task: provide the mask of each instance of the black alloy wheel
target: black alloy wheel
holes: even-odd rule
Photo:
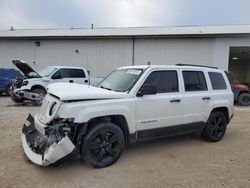
[[[214,112],[212,112],[208,120],[205,128],[202,133],[203,138],[210,142],[215,142],[219,141],[223,138],[226,131],[227,123],[226,117],[225,116],[222,112],[216,111]]]
[[[117,161],[121,155],[125,145],[124,135],[121,129],[116,125],[110,122],[100,122],[102,123],[94,124],[92,128],[84,138],[83,140],[81,154],[86,163],[96,168],[101,168],[106,167],[111,165]]]

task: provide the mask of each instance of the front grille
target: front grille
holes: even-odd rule
[[[43,100],[42,107],[41,105],[40,111],[38,115],[38,118],[42,123],[47,124],[53,120],[58,110],[61,103],[59,100],[49,94],[47,94]],[[49,113],[52,112],[51,114]],[[54,103],[54,107],[53,105]],[[53,106],[53,110],[52,108]]]
[[[48,106],[50,102],[45,98],[44,99],[42,105],[40,109],[40,110],[39,114],[44,115],[46,112],[47,106]]]

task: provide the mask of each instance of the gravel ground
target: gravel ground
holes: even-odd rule
[[[206,142],[196,135],[188,136],[183,136],[136,144],[132,145],[127,148],[118,162],[110,167],[102,169],[94,169],[89,167],[77,156],[73,156],[57,167],[43,167],[34,165],[24,159],[23,154],[20,137],[21,128],[29,112],[34,115],[40,108],[27,105],[16,105],[7,97],[0,97],[0,139],[0,187],[40,187],[44,188],[49,187],[133,187],[169,187],[173,188],[178,187],[234,187],[241,188],[250,187],[250,108],[236,107],[236,113],[228,128],[226,135],[222,141],[217,143],[210,143]]]

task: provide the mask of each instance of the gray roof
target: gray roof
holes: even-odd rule
[[[250,25],[226,25],[222,26],[188,26],[182,27],[184,26],[176,27],[141,27],[119,28],[97,28],[91,29],[87,28],[71,29],[30,29],[4,30],[0,30],[0,38],[47,38],[82,37],[86,38],[93,37],[113,37],[111,38],[119,37],[117,38],[124,37],[131,37],[160,36],[189,36],[196,35],[194,36],[213,35],[250,35]]]

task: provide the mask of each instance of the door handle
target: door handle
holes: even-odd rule
[[[69,80],[70,83],[73,83],[73,80]]]
[[[83,81],[86,83],[88,83],[88,80]]]
[[[170,100],[171,103],[175,103],[173,102],[177,103],[181,102],[181,99],[174,99]]]
[[[202,100],[210,100],[212,98],[210,97],[203,97]]]

